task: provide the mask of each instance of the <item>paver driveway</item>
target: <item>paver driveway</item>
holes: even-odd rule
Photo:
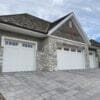
[[[100,100],[100,69],[95,69],[95,70],[77,71],[66,71],[48,72],[29,72],[11,73],[6,73],[0,74],[0,92],[5,96],[6,100]]]

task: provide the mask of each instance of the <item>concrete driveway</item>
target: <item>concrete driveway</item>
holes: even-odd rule
[[[29,72],[11,73],[6,73],[0,74],[0,91],[4,96],[6,99],[7,100],[100,100],[100,69],[95,69],[95,70],[77,71],[66,71],[48,72]]]

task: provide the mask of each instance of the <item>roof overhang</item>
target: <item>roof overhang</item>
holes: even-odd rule
[[[46,37],[46,35],[42,33],[37,32],[25,29],[11,25],[6,24],[2,23],[0,23],[0,29],[13,32],[25,35],[32,36],[40,38]]]

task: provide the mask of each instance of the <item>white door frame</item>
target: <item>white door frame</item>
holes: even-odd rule
[[[36,62],[36,55],[37,55],[37,45],[38,45],[36,41],[26,40],[25,39],[22,39],[21,38],[19,39],[19,38],[15,38],[15,37],[3,36],[1,37],[1,46],[4,47],[5,44],[5,39],[9,39],[9,40],[16,40],[16,41],[20,41],[20,42],[28,42],[31,43],[35,45],[35,52],[34,52],[34,56],[35,56],[35,70],[37,70],[37,66],[36,65],[37,62]],[[3,65],[3,64],[2,65]],[[3,67],[3,66],[2,66]]]

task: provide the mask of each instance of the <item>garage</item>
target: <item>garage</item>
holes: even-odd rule
[[[98,58],[96,56],[95,51],[94,53],[93,51],[89,53],[89,58],[90,64],[90,68],[96,68],[98,65],[97,66],[98,62]]]
[[[4,46],[3,55],[3,61],[2,72],[10,72],[25,71],[32,71],[36,70],[35,54],[35,49],[36,45],[32,42],[24,40],[14,39],[4,38],[2,42],[3,42],[3,48]]]
[[[79,49],[79,50],[76,48],[58,48],[57,53],[57,69],[60,70],[64,70],[79,69],[85,69],[85,59],[84,50]]]

